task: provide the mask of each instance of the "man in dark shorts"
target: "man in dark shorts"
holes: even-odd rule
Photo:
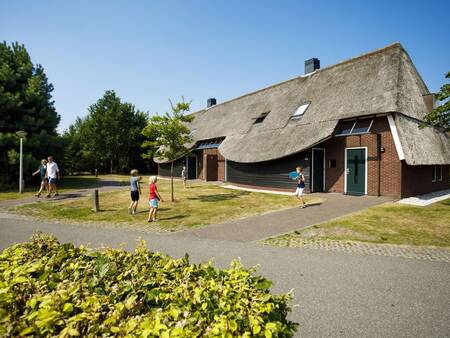
[[[138,170],[134,169],[130,172],[131,177],[130,178],[130,190],[131,202],[128,208],[128,210],[129,214],[133,214],[133,215],[137,213],[137,209],[139,198],[141,191],[139,182],[141,178],[138,174]]]
[[[48,179],[46,176],[47,167],[46,169],[47,161],[48,160],[43,159],[41,160],[41,164],[36,171],[31,174],[34,176],[38,174],[40,174],[41,181],[40,190],[35,195],[36,197],[40,197],[41,193],[45,188],[48,192]]]

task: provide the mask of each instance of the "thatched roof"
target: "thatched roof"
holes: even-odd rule
[[[439,164],[441,165],[450,163],[450,135],[431,127],[420,129],[419,128],[420,121],[402,114],[395,114],[395,121],[406,162],[410,165],[424,165]]]
[[[415,119],[422,119],[427,110],[423,96],[429,92],[406,52],[398,42],[386,47],[316,71],[236,98],[197,112],[191,126],[195,140],[202,140],[220,137],[226,137],[219,148],[220,153],[227,159],[238,162],[257,162],[281,158],[304,150],[330,137],[340,119],[369,115],[398,112]],[[407,164],[429,164],[422,156],[433,156],[442,150],[435,147],[436,138],[430,136],[426,142],[430,142],[426,149],[431,152],[426,154],[419,153],[411,155],[409,151],[404,151]],[[292,114],[303,102],[312,102],[300,120],[290,120]],[[402,145],[409,149],[414,149],[414,143],[423,141],[399,133]],[[256,117],[270,111],[263,123],[253,124]],[[395,123],[402,124],[405,118],[398,118]],[[405,130],[406,126],[399,126],[399,130]]]

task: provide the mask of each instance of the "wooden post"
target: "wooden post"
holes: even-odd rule
[[[92,196],[93,200],[93,210],[94,212],[98,212],[100,210],[99,205],[99,194],[98,189],[94,189],[93,192]]]

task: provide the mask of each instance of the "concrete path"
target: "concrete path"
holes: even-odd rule
[[[332,193],[322,194],[317,193],[313,195],[324,199],[325,203],[311,205],[303,209],[299,207],[270,213],[202,228],[184,231],[185,234],[201,238],[205,238],[221,240],[241,241],[243,242],[259,240],[275,235],[285,233],[311,225],[320,223],[385,202],[392,201],[392,199],[385,197],[359,196],[350,196]]]
[[[445,189],[447,190],[442,190],[426,194],[416,196],[402,199],[398,201],[398,203],[403,204],[418,206],[427,206],[434,203],[445,200],[450,198],[450,189]]]
[[[192,262],[201,262],[213,258],[217,266],[226,267],[233,258],[240,257],[245,267],[260,264],[259,273],[274,281],[273,293],[286,292],[294,288],[295,294],[294,307],[290,318],[300,324],[298,337],[446,337],[450,336],[450,264],[443,262],[434,262],[393,257],[369,256],[317,250],[263,246],[256,243],[247,243],[198,238],[181,233],[167,234],[145,234],[129,230],[90,228],[83,226],[40,222],[14,218],[4,215],[0,219],[0,249],[17,242],[28,240],[32,233],[37,230],[55,234],[63,242],[69,241],[78,244],[90,244],[94,247],[105,245],[117,247],[123,242],[126,249],[133,249],[138,238],[143,237],[151,250],[164,252],[175,257],[181,257],[188,251]]]

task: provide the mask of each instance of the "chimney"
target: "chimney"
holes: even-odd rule
[[[305,61],[305,74],[307,74],[316,71],[316,70],[320,69],[320,60],[316,58],[312,58],[310,59]]]
[[[207,101],[207,106],[208,108],[213,106],[217,104],[215,103],[217,103],[215,98],[208,98]]]
[[[433,93],[429,93],[431,94],[427,94],[423,95],[424,100],[428,111],[429,112],[436,108],[437,104],[435,94]]]

